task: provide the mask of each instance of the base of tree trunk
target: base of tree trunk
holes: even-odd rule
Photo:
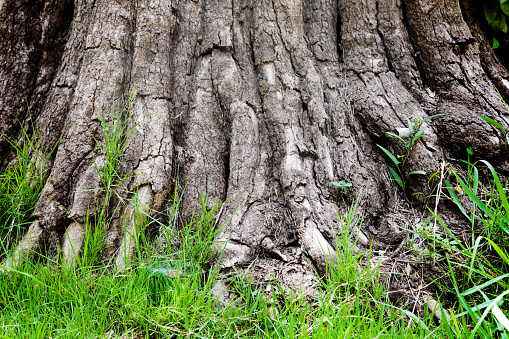
[[[113,223],[106,230],[107,256],[114,255],[117,269],[124,270],[135,252],[135,240],[141,231],[133,220],[133,196],[148,216],[153,211],[165,213],[176,178],[182,186],[182,210],[190,214],[201,192],[207,192],[209,211],[217,199],[225,202],[219,221],[225,225],[216,240],[227,243],[220,263],[224,271],[248,267],[259,283],[275,280],[288,288],[307,293],[316,283],[315,273],[324,275],[336,256],[334,239],[342,232],[338,217],[358,198],[363,227],[352,229],[359,250],[372,250],[371,264],[382,261],[392,299],[424,300],[419,274],[427,265],[405,260],[405,240],[426,206],[436,210],[457,236],[469,228],[456,209],[443,199],[435,200],[439,187],[427,181],[434,172],[443,177],[444,164],[465,158],[467,148],[472,148],[479,159],[487,159],[503,171],[509,171],[507,142],[501,132],[475,115],[484,115],[509,128],[509,115],[493,85],[497,85],[503,98],[509,99],[509,81],[506,66],[489,47],[477,7],[466,0],[441,2],[427,0],[291,1],[199,1],[76,2],[65,0],[53,2],[8,1],[0,10],[0,77],[5,83],[0,89],[0,133],[21,141],[24,129],[40,139],[41,149],[48,151],[58,144],[47,164],[47,184],[31,216],[32,224],[5,265],[15,268],[28,253],[50,246],[70,265],[80,256],[87,230],[83,225],[105,205]],[[421,124],[426,138],[419,138],[410,149],[387,131],[401,136],[416,136],[407,123],[439,115]],[[0,138],[0,169],[15,161],[11,146],[5,137]],[[380,147],[404,160],[397,168]],[[402,176],[402,190],[389,171],[389,165]],[[332,182],[345,182],[352,187],[336,187]],[[427,175],[409,175],[414,171],[425,171]],[[393,273],[405,273],[405,279],[397,278]]]

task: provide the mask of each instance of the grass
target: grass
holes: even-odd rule
[[[201,200],[199,212],[176,233],[163,233],[161,245],[155,247],[141,238],[137,265],[122,274],[114,273],[107,266],[96,267],[80,263],[76,270],[57,263],[26,261],[18,270],[0,276],[0,324],[2,336],[10,338],[83,337],[106,337],[111,336],[166,338],[230,338],[234,337],[271,338],[336,338],[340,332],[346,337],[379,338],[410,338],[436,335],[428,329],[434,324],[423,325],[418,322],[410,322],[407,314],[391,305],[385,297],[384,289],[378,284],[378,274],[375,269],[361,268],[362,254],[352,256],[354,241],[349,241],[345,233],[337,239],[337,263],[330,264],[328,274],[321,281],[317,300],[310,300],[283,292],[281,287],[275,281],[271,290],[259,290],[248,274],[236,273],[230,285],[237,297],[235,302],[220,308],[213,291],[214,284],[221,276],[216,265],[209,265],[214,252],[215,216],[219,203],[211,212],[205,209],[207,199],[206,194]],[[346,232],[354,223],[355,207],[347,215],[340,217]],[[170,217],[177,218],[180,200],[176,194]],[[176,247],[164,246],[165,241],[180,244]]]
[[[504,296],[509,293],[509,285],[507,281],[509,277],[509,206],[506,194],[507,190],[507,177],[504,184],[489,162],[482,161],[487,178],[481,182],[477,163],[472,164],[469,158],[467,162],[467,171],[462,172],[451,166],[449,175],[445,182],[443,197],[451,200],[471,224],[471,234],[466,240],[455,237],[446,224],[430,209],[431,213],[441,226],[445,234],[439,232],[438,227],[433,227],[429,218],[418,233],[428,240],[427,256],[431,256],[448,276],[437,283],[442,292],[449,292],[455,295],[457,302],[452,306],[453,315],[451,322],[443,322],[449,338],[492,338],[497,337],[506,338],[509,333],[509,321],[505,315],[509,310],[508,304],[503,304]],[[467,206],[471,206],[469,211]]]
[[[171,198],[172,204],[166,212],[169,221],[163,223],[139,203],[136,192],[131,192],[136,230],[158,229],[157,237],[141,231],[138,238],[136,255],[130,269],[115,274],[114,262],[102,259],[105,231],[117,209],[125,205],[122,183],[131,176],[118,170],[133,130],[122,127],[133,115],[130,111],[133,95],[117,116],[112,103],[110,117],[100,116],[104,137],[98,144],[104,162],[96,161],[96,169],[101,180],[103,193],[100,208],[89,212],[85,222],[85,242],[75,267],[48,258],[26,259],[19,268],[0,276],[0,338],[112,338],[116,337],[185,338],[322,338],[352,337],[367,338],[507,338],[504,298],[508,293],[509,238],[507,180],[499,177],[489,163],[485,162],[487,178],[482,180],[477,163],[466,162],[467,171],[451,168],[441,194],[455,203],[472,225],[472,235],[469,241],[455,238],[445,223],[430,210],[432,217],[422,224],[418,235],[427,239],[427,249],[413,248],[420,257],[429,256],[442,267],[447,276],[437,281],[438,290],[456,296],[450,306],[451,320],[438,321],[427,313],[420,317],[391,303],[381,282],[379,268],[362,264],[369,261],[369,252],[355,253],[356,238],[352,236],[362,223],[362,215],[356,211],[357,201],[344,215],[338,216],[342,228],[335,240],[336,260],[329,262],[325,276],[318,279],[317,296],[312,300],[287,291],[274,280],[269,287],[256,285],[247,269],[232,272],[227,281],[236,298],[227,305],[221,305],[213,291],[217,281],[223,278],[213,258],[221,255],[222,244],[213,242],[218,231],[217,219],[220,203],[210,210],[206,209],[208,194],[201,195],[194,214],[183,220],[180,205],[182,194],[176,190]],[[47,156],[43,157],[37,135],[31,140],[25,132],[21,146],[9,139],[19,157],[0,177],[0,215],[1,249],[4,254],[17,241],[44,186]],[[439,301],[444,320],[446,311]]]
[[[196,213],[184,223],[181,219],[180,204],[182,195],[176,191],[172,197],[173,205],[168,209],[169,223],[163,224],[136,204],[136,193],[132,199],[136,211],[134,221],[141,223],[137,228],[144,229],[154,223],[159,232],[157,245],[142,232],[138,242],[138,250],[132,268],[121,274],[112,270],[113,262],[99,262],[100,254],[104,245],[102,229],[112,218],[105,207],[87,218],[85,244],[76,268],[47,258],[26,259],[21,266],[7,274],[0,275],[0,338],[7,338],[140,337],[163,338],[230,338],[234,337],[273,338],[286,338],[337,337],[338,332],[350,336],[369,338],[415,337],[424,333],[420,323],[410,322],[406,313],[390,305],[378,283],[378,272],[361,266],[362,255],[353,255],[354,243],[346,236],[357,221],[354,207],[342,218],[343,236],[338,236],[336,243],[338,257],[335,263],[329,266],[328,274],[320,282],[318,299],[312,300],[283,292],[283,288],[273,281],[271,290],[260,290],[248,274],[237,272],[229,285],[236,296],[234,302],[221,306],[212,290],[221,275],[211,260],[221,246],[213,242],[218,230],[216,216],[220,203],[211,210],[206,210],[208,195],[201,196]],[[113,197],[123,177],[117,173],[117,169],[104,171],[98,166],[106,194]],[[122,156],[122,152],[114,149],[109,152],[117,155],[114,160]],[[37,199],[40,189],[33,189],[32,193]]]
[[[98,264],[105,245],[105,233],[112,222],[116,211],[129,203],[137,205],[138,201],[136,193],[131,201],[122,200],[121,188],[126,181],[133,176],[128,173],[121,173],[120,168],[125,151],[133,134],[133,130],[142,122],[137,123],[132,128],[126,128],[127,124],[133,117],[136,112],[132,112],[132,106],[136,91],[136,87],[121,107],[120,112],[115,113],[115,100],[110,104],[109,116],[103,114],[97,108],[97,117],[101,123],[103,140],[94,139],[102,157],[94,159],[94,165],[103,187],[98,188],[102,190],[101,201],[97,202],[98,208],[91,213],[87,213],[84,226],[85,232],[83,251],[81,257],[76,258],[82,262],[82,266],[91,266]],[[142,209],[137,206],[138,213],[136,217],[140,218]],[[126,220],[121,220],[125,224]]]
[[[442,324],[449,338],[496,338],[509,338],[509,320],[506,315],[509,311],[508,304],[503,305],[504,298],[509,292],[509,202],[507,198],[508,178],[499,175],[488,161],[482,160],[472,163],[470,158],[474,156],[474,150],[467,148],[468,158],[464,163],[467,167],[464,171],[457,167],[450,166],[443,190],[439,192],[440,196],[453,202],[466,219],[470,222],[471,230],[469,237],[458,239],[436,213],[429,209],[434,218],[442,228],[442,233],[428,218],[417,233],[427,239],[428,248],[426,255],[432,257],[447,275],[445,279],[436,282],[440,291],[454,294],[457,300],[451,308],[452,314],[451,322],[444,321]],[[500,130],[509,143],[509,137],[502,125],[495,120],[479,115],[482,120]],[[501,96],[501,99],[509,113],[509,109]],[[485,179],[481,180],[481,172],[485,173]]]
[[[46,166],[60,139],[60,137],[53,149],[47,150],[42,147],[42,141],[38,131],[32,124],[31,128],[34,132],[32,138],[29,137],[21,122],[20,123],[22,134],[21,143],[5,135],[1,135],[12,147],[16,154],[16,158],[9,164],[5,172],[0,174],[0,254],[4,253],[8,250],[10,245],[19,239],[28,225],[27,221],[33,210],[45,185],[45,181],[48,173]],[[28,106],[29,117],[31,116],[30,109]]]

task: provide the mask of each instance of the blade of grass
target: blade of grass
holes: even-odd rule
[[[471,258],[470,268],[468,272],[468,279],[470,282],[471,278],[471,275],[473,271],[474,262],[475,260],[479,245],[483,237],[482,236],[478,236],[475,242]]]
[[[392,160],[395,165],[399,168],[398,166],[401,162],[388,150],[381,146],[382,145],[377,144],[377,146]]]
[[[501,201],[503,206],[505,210],[506,216],[509,217],[509,204],[506,196],[504,187],[502,185],[497,173],[490,163],[484,160],[481,160],[489,169],[492,174],[495,183],[497,188],[498,193],[500,196]]]
[[[469,339],[472,339],[477,331],[481,326],[483,321],[495,305],[501,300],[502,300],[505,295],[509,293],[509,290],[507,290],[501,294],[492,301],[491,302],[477,322],[476,325],[472,331],[471,335],[470,335]],[[486,334],[485,337],[487,337]]]
[[[389,167],[389,171],[390,171],[394,179],[399,185],[399,186],[403,188],[403,182],[399,174],[391,167]]]
[[[495,243],[490,239],[489,238],[485,238],[493,247],[495,250],[506,263],[507,264],[509,264],[509,259],[504,251]]]
[[[449,194],[453,201],[457,206],[460,210],[463,215],[467,217],[469,221],[471,221],[470,217],[466,212],[463,206],[459,200],[457,196],[454,191],[454,189],[451,185],[448,179],[444,182],[446,183],[445,187],[448,191]]]
[[[496,127],[505,133],[506,133],[505,129],[504,128],[501,124],[494,120],[490,118],[477,114],[478,118],[479,117],[486,122],[491,125]]]
[[[461,305],[465,308],[472,319],[475,322],[479,323],[478,321],[479,315],[474,311],[472,309],[461,293],[459,291],[457,286],[458,286],[454,273],[454,271],[451,265],[448,255],[446,255],[450,274],[456,294],[460,301]],[[489,338],[489,337],[484,331],[484,329],[480,328],[479,328],[481,332],[484,336],[485,338]],[[474,333],[472,335],[476,333],[474,331]]]

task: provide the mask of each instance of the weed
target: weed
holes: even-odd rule
[[[338,181],[340,182],[333,181],[332,184],[333,185],[340,188],[341,192],[341,194],[344,194],[346,188],[352,187],[352,184],[344,181]]]
[[[406,182],[411,175],[426,175],[426,172],[421,170],[412,171],[405,175],[405,163],[409,156],[416,142],[421,138],[427,137],[424,133],[426,128],[422,126],[426,121],[444,114],[438,114],[422,119],[417,111],[413,110],[418,120],[412,121],[407,117],[408,129],[404,129],[406,133],[402,133],[403,137],[387,131],[387,134],[399,140],[403,145],[405,149],[405,153],[400,155],[395,155],[384,147],[378,144],[377,145],[389,158],[394,163],[396,170],[389,166],[389,169],[394,179],[403,190],[405,191]]]

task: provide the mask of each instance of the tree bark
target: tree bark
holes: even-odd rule
[[[386,134],[407,127],[406,117],[415,120],[413,109],[422,117],[444,114],[425,123],[427,138],[418,141],[406,161],[404,172],[423,170],[430,174],[436,172],[438,164],[465,157],[467,146],[505,172],[509,169],[506,155],[509,148],[500,132],[476,117],[476,113],[495,119],[508,129],[509,116],[492,84],[509,100],[509,72],[490,46],[479,19],[478,6],[467,0],[300,0],[92,1],[35,1],[7,0],[0,12],[0,80],[0,132],[15,139],[21,137],[18,120],[27,128],[33,120],[42,138],[43,147],[49,149],[63,136],[50,162],[47,184],[33,213],[31,225],[9,265],[16,265],[27,252],[48,243],[71,257],[70,242],[79,248],[83,238],[83,227],[91,202],[98,205],[100,182],[95,165],[102,154],[99,144],[104,143],[99,115],[108,112],[112,99],[121,104],[135,89],[133,117],[124,121],[134,132],[123,159],[122,171],[135,174],[126,187],[132,192],[137,189],[150,210],[164,211],[176,180],[187,183],[183,196],[184,209],[191,211],[201,190],[225,203],[221,216],[223,221],[233,215],[217,239],[228,241],[221,263],[223,269],[251,266],[260,281],[271,275],[290,288],[313,284],[312,265],[323,274],[328,256],[334,258],[334,238],[341,230],[335,213],[342,213],[360,194],[360,209],[365,214],[362,229],[358,231],[359,247],[395,251],[415,222],[410,199],[413,193],[432,194],[425,176],[412,176],[403,193],[392,179],[387,167],[392,165],[376,144],[403,155],[402,143]],[[133,252],[130,235],[136,232],[134,224],[129,232],[112,223],[108,238],[117,255],[116,264],[121,270]],[[9,144],[2,138],[0,142],[0,166],[4,169],[13,158]],[[354,185],[344,191],[330,184],[340,180]],[[445,202],[439,203],[445,218],[453,218]],[[450,226],[460,234],[463,230],[460,222]],[[29,117],[23,95],[32,111]]]

